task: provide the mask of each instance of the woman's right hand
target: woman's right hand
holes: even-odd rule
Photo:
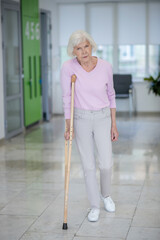
[[[66,123],[67,131],[65,131],[64,136],[65,140],[69,140],[70,138],[70,119],[66,119]],[[72,138],[74,138],[74,128],[73,131]]]

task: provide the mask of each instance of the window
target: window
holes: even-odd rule
[[[143,78],[145,75],[145,45],[122,45],[120,46],[119,47],[119,61],[118,63],[119,73],[131,73],[133,77],[138,78]]]
[[[98,47],[97,52],[92,54],[107,61],[112,64],[115,73],[128,73],[133,75],[133,79],[142,80],[148,73],[156,77],[160,69],[160,33],[159,29],[160,15],[160,3],[157,1],[150,1],[146,4],[144,1],[136,2],[133,1],[129,2],[121,2],[113,3],[104,3],[70,4],[69,5],[63,4],[59,4],[59,19],[60,25],[59,30],[59,34],[61,65],[65,61],[69,59],[66,52],[66,46],[68,42],[69,35],[74,31],[78,29],[87,29],[95,41]],[[147,70],[146,62],[149,65]]]
[[[72,33],[73,32],[79,29],[84,29],[85,31],[85,8],[84,4],[60,4],[59,7],[59,40],[60,46],[66,46],[68,43],[69,38]]]
[[[97,48],[96,54],[94,54],[98,57],[108,61],[109,62],[113,65],[113,46],[111,45],[98,45]]]
[[[113,64],[113,46],[107,45],[109,46],[103,45],[98,45],[97,47],[97,51],[95,52],[93,52],[93,56],[96,56],[102,59],[106,60],[112,64]],[[67,54],[67,46],[61,46],[60,49],[60,55],[61,66],[62,68],[63,63],[68,60],[71,59]]]
[[[148,56],[149,68],[149,75],[152,75],[153,77],[157,77],[160,70],[160,33],[159,29],[160,15],[160,3],[158,2],[152,2],[150,1],[148,5],[149,15],[148,23],[149,29],[149,40],[148,38],[149,44],[149,52]]]
[[[153,77],[157,77],[159,72],[160,72],[160,45],[150,45],[149,48],[149,74],[153,76]]]

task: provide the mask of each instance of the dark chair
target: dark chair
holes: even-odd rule
[[[130,115],[132,110],[133,112],[134,107],[133,100],[133,90],[132,79],[132,75],[130,74],[113,74],[114,90],[115,88],[116,98],[119,99],[124,99],[128,98],[129,99],[130,111]]]

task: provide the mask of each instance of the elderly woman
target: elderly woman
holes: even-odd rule
[[[61,83],[63,95],[63,99],[65,118],[68,130],[64,135],[65,139],[69,140],[70,118],[71,94],[71,77],[74,73],[77,77],[75,85],[74,114],[74,134],[78,150],[80,154],[88,197],[91,207],[91,209],[88,215],[88,220],[93,222],[98,220],[100,212],[100,199],[102,199],[104,203],[104,207],[106,211],[113,212],[115,211],[115,205],[110,195],[111,187],[111,176],[113,163],[112,158],[112,141],[116,141],[118,138],[118,133],[116,125],[116,112],[115,93],[113,85],[113,79],[112,68],[109,62],[98,58],[92,55],[92,50],[96,51],[96,44],[90,35],[84,31],[79,30],[73,33],[70,37],[67,50],[68,54],[72,59],[65,62],[62,67],[61,72]],[[99,189],[96,177],[96,164],[94,150],[94,143],[96,144],[100,174],[100,180],[101,194],[99,193]]]

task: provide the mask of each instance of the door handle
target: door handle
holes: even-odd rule
[[[32,99],[32,77],[29,81],[30,89],[30,99]]]

